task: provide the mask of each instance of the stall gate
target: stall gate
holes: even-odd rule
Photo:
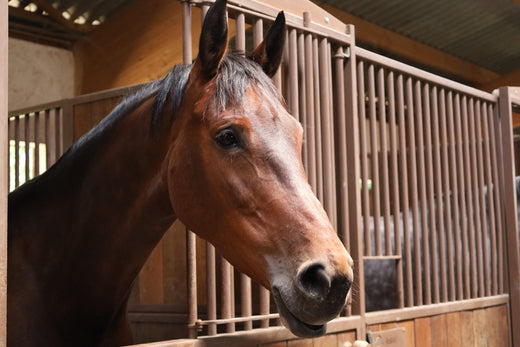
[[[341,315],[328,325],[328,335],[314,341],[315,345],[338,345],[367,337],[367,332],[384,339],[384,332],[391,329],[410,346],[436,345],[443,341],[496,345],[520,344],[520,323],[520,277],[511,116],[512,108],[520,106],[519,88],[502,88],[494,95],[437,76],[355,46],[354,26],[345,25],[344,33],[322,25],[328,18],[312,18],[309,11],[300,16],[287,12],[287,34],[284,62],[274,81],[285,97],[288,109],[302,124],[305,130],[303,157],[308,179],[355,262],[355,284],[349,304]],[[181,304],[162,305],[143,302],[139,296],[156,278],[141,276],[131,299],[130,312],[136,328],[137,341],[179,338],[160,345],[258,345],[283,341],[283,346],[303,343],[281,327],[268,291],[238,272],[209,245],[187,230],[183,237],[186,268],[169,279],[187,285],[181,295]],[[10,113],[9,126],[10,162],[10,189],[42,172],[74,141],[103,117],[123,96],[139,87],[131,87],[81,97]],[[262,39],[263,29],[275,19],[278,10],[254,0],[230,0],[228,5],[233,47],[238,52],[251,51]],[[183,2],[184,63],[192,62],[192,15],[205,15],[211,2],[192,0]],[[150,262],[172,263],[179,259],[162,254]],[[180,238],[177,229],[165,238]],[[165,241],[158,246],[164,251],[169,243]]]

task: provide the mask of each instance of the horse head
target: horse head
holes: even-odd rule
[[[294,334],[301,336],[318,336],[325,333],[326,323],[337,316],[344,306],[353,279],[352,260],[339,239],[318,199],[314,195],[305,175],[301,158],[303,130],[298,121],[288,113],[281,96],[269,78],[276,72],[281,61],[285,35],[285,16],[280,13],[263,41],[249,57],[227,54],[228,33],[225,0],[218,0],[207,13],[201,33],[198,56],[191,69],[175,123],[172,128],[172,144],[167,160],[166,177],[171,203],[176,215],[186,226],[211,243],[238,269],[272,291],[282,320]]]

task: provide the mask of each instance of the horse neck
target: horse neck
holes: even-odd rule
[[[46,281],[59,281],[57,277],[61,278],[64,291],[80,288],[85,296],[91,296],[93,301],[102,300],[112,305],[126,298],[132,283],[148,256],[175,218],[169,199],[166,183],[163,178],[164,159],[168,150],[167,131],[151,136],[149,130],[149,111],[153,100],[148,100],[134,111],[95,135],[88,136],[69,154],[64,156],[53,172],[43,179],[51,188],[43,191],[40,201],[47,202],[27,210],[27,217],[32,212],[31,219],[43,218],[32,229],[40,229],[26,236],[25,242],[32,242],[35,266],[45,266]],[[83,303],[90,304],[87,297]],[[76,288],[67,288],[69,284]]]

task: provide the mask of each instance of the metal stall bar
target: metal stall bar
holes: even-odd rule
[[[438,260],[438,249],[437,245],[438,229],[436,225],[435,210],[436,211],[434,190],[435,184],[433,164],[433,151],[431,123],[430,87],[428,83],[424,83],[422,89],[423,110],[424,120],[424,139],[426,166],[426,185],[429,233],[429,237],[428,242],[430,246],[430,253],[428,258],[431,265],[431,302],[438,303],[440,299]]]
[[[446,248],[447,256],[448,278],[448,300],[452,301],[455,300],[456,292],[455,269],[454,242],[453,231],[455,227],[452,222],[451,183],[450,184],[451,171],[449,166],[451,158],[450,143],[450,138],[448,130],[448,119],[449,111],[447,108],[445,89],[441,89],[439,96],[439,104],[440,112],[439,116],[440,120],[440,138],[441,148],[442,170],[442,181],[443,191],[442,195],[444,199],[446,228]]]
[[[382,250],[380,218],[380,188],[379,159],[378,161],[379,154],[378,137],[376,111],[375,80],[374,64],[368,64],[368,99],[369,121],[370,150],[368,151],[370,158],[371,170],[371,174],[370,176],[372,181],[371,200],[373,210],[374,228],[374,236],[375,252],[369,249],[370,255],[382,256]],[[370,213],[365,216],[365,218],[369,219],[371,214]]]
[[[503,87],[499,89],[499,125],[501,132],[502,164],[502,180],[501,189],[504,200],[504,223],[506,232],[508,264],[510,304],[511,330],[513,346],[520,344],[520,309],[520,246],[518,232],[517,204],[515,179],[513,134],[512,121],[513,92],[512,88]],[[518,96],[515,103],[520,107],[520,99]]]
[[[390,191],[388,161],[387,123],[385,87],[385,70],[380,67],[377,70],[377,108],[380,132],[380,148],[381,158],[380,156],[382,180],[381,184],[382,197],[381,197],[384,227],[384,255],[389,256],[393,254],[392,247],[390,219]]]
[[[440,90],[434,85],[431,90],[431,121],[433,144],[434,176],[436,177],[435,190],[436,200],[435,198],[437,225],[438,241],[439,247],[438,252],[440,267],[440,293],[439,302],[448,302],[448,277],[447,268],[446,245],[447,240],[444,215],[445,211],[443,195],[443,174],[442,176],[443,167],[441,164],[441,149],[446,145],[441,138],[440,131],[439,97]]]
[[[414,113],[413,117],[417,120],[414,128],[412,128],[416,135],[416,149],[410,154],[417,156],[417,168],[419,192],[420,222],[420,235],[418,240],[423,240],[414,244],[414,250],[422,250],[422,264],[420,265],[423,269],[422,283],[423,289],[423,304],[431,304],[431,284],[430,269],[429,246],[428,228],[427,219],[428,212],[427,211],[426,185],[425,156],[424,134],[423,123],[423,109],[421,89],[421,82],[417,79],[414,84]],[[416,259],[416,264],[420,264],[419,255]],[[417,278],[421,278],[419,275]]]
[[[412,307],[414,304],[413,279],[411,241],[409,217],[410,205],[409,206],[408,165],[408,154],[405,110],[403,74],[398,74],[396,82],[397,84],[397,91],[396,95],[397,101],[397,107],[399,130],[399,146],[401,174],[402,175],[400,192],[402,199],[401,209],[403,217],[404,256],[406,285],[405,290],[406,295],[405,304],[406,307]]]
[[[394,72],[389,71],[387,75],[388,112],[389,134],[390,160],[391,166],[390,170],[391,184],[390,182],[392,199],[391,204],[392,212],[394,220],[394,226],[393,230],[394,236],[394,254],[398,256],[397,263],[397,271],[396,275],[398,296],[398,308],[404,308],[404,294],[403,271],[401,235],[400,199],[399,192],[399,176],[398,147],[398,132],[396,118],[395,82],[394,76]]]

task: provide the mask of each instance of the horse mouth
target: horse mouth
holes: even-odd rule
[[[285,303],[281,294],[278,288],[274,287],[272,292],[276,304],[282,321],[286,327],[288,327],[291,332],[297,336],[306,338],[315,337],[321,336],[325,334],[326,330],[326,324],[316,325],[308,324],[304,322],[295,316],[289,309]]]

